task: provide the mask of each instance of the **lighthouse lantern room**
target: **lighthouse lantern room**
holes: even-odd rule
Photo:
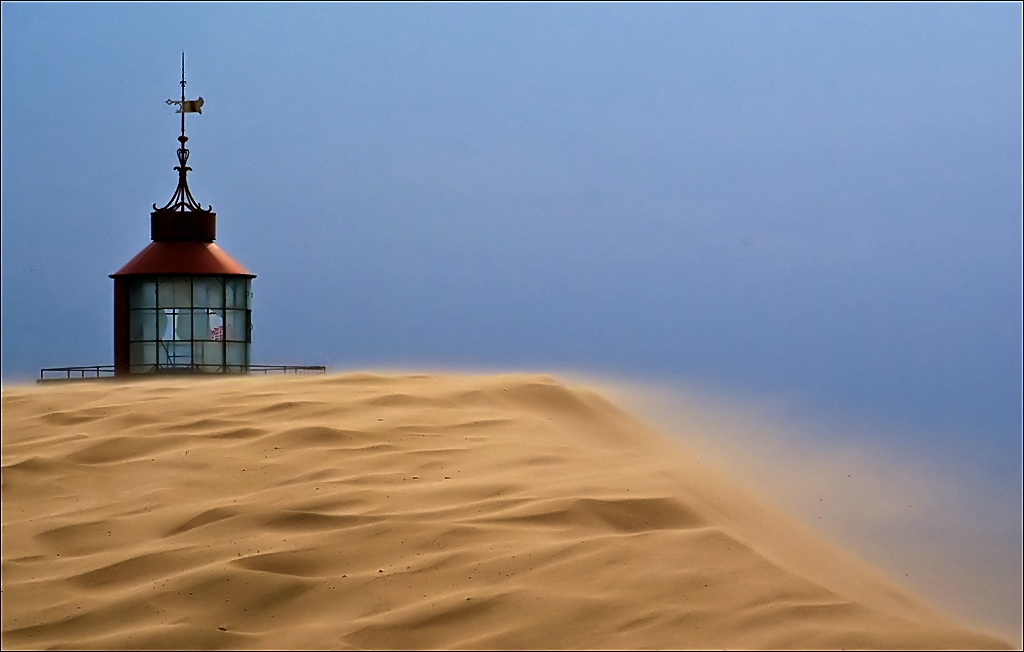
[[[162,207],[153,206],[151,217],[151,243],[112,276],[114,284],[114,375],[167,373],[246,373],[250,370],[252,274],[216,245],[216,215],[210,205],[205,209],[192,197],[187,180],[189,151],[186,147],[185,118],[187,113],[202,113],[203,99],[185,100],[184,55],[182,55],[181,100],[167,100],[168,104],[177,105],[181,118],[181,132],[178,138],[178,185],[171,199]]]

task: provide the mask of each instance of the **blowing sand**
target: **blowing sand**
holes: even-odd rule
[[[957,625],[823,539],[746,493],[589,390],[569,390],[545,376],[347,376],[76,383],[3,389],[2,478],[2,647],[325,648],[721,648],[1007,648],[1005,643]]]

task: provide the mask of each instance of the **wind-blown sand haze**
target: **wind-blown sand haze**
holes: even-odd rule
[[[288,378],[159,379],[131,382],[92,382],[4,388],[2,452],[2,643],[4,648],[414,648],[1008,648],[1008,644],[958,625],[824,539],[750,495],[590,390],[566,388],[545,375],[346,375]]]

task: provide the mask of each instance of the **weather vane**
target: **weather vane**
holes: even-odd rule
[[[179,165],[174,168],[179,174],[179,182],[174,194],[168,203],[158,210],[154,203],[154,210],[181,212],[190,211],[204,211],[201,206],[193,197],[188,187],[187,180],[187,174],[192,168],[187,165],[189,150],[184,146],[188,139],[185,133],[185,114],[190,113],[202,114],[202,108],[204,101],[201,96],[195,100],[185,100],[185,94],[184,53],[183,51],[181,69],[182,73],[181,82],[181,100],[166,99],[166,104],[179,106],[176,112],[181,114],[181,132],[178,138],[180,146],[177,152]],[[205,212],[212,211],[212,205],[205,210]]]
[[[185,86],[186,84],[184,72],[184,53],[182,53],[182,63],[181,96],[181,100],[166,99],[166,104],[171,105],[178,105],[179,109],[176,113],[182,114],[182,125],[184,125],[184,113],[195,113],[202,114],[202,108],[204,101],[201,96],[196,100],[185,100]],[[184,127],[181,128],[184,132]]]

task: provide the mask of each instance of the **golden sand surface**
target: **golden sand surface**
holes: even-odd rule
[[[545,375],[344,375],[287,378],[158,379],[132,382],[105,381],[5,387],[2,402],[2,648],[1008,648],[1005,642],[968,630],[912,596],[845,552],[761,501],[589,390],[566,388]]]

